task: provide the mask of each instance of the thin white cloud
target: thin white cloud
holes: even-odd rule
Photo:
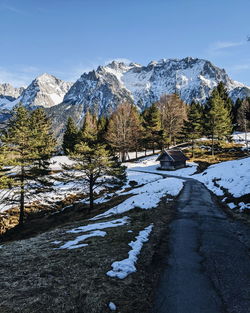
[[[212,44],[211,49],[215,50],[219,50],[226,49],[233,47],[241,46],[245,44],[246,43],[242,41],[238,42],[223,41],[219,41]]]
[[[17,14],[26,15],[26,12],[16,7],[4,4],[0,7],[3,11],[4,10]]]
[[[23,86],[24,87],[30,84],[32,80],[33,80],[41,73],[38,68],[31,66],[20,66],[15,69],[16,70],[9,69],[3,68],[5,67],[0,67],[0,83],[8,83],[14,86],[15,87],[19,87]]]
[[[235,65],[230,68],[230,70],[235,71],[239,71],[237,72],[248,70],[250,70],[250,64],[237,64],[239,65]]]
[[[236,42],[232,41],[218,41],[211,44],[208,49],[207,52],[209,56],[217,55],[221,55],[226,54],[233,48],[242,46],[246,44],[248,42],[244,41],[240,41]]]

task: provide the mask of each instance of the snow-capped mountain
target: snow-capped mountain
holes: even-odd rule
[[[15,100],[21,95],[25,88],[24,87],[16,88],[9,84],[5,83],[4,84],[0,84],[0,106],[5,104],[9,104],[13,101]]]
[[[4,100],[2,104],[1,109],[11,109],[15,105],[20,102],[27,107],[34,107],[41,106],[45,108],[49,108],[62,102],[65,95],[72,85],[72,83],[66,82],[59,79],[51,75],[45,73],[39,76],[34,80],[32,82],[27,88],[22,91],[18,98],[9,99],[13,101],[4,102]]]
[[[106,66],[101,66],[95,71],[83,74],[71,88],[64,98],[64,103],[75,104],[82,104],[84,108],[90,107],[98,109],[99,114],[107,112],[121,102],[127,100],[135,103],[141,110],[160,99],[161,95],[177,92],[186,103],[191,103],[192,100],[204,102],[210,94],[213,88],[221,81],[225,84],[232,99],[235,100],[239,97],[243,97],[247,94],[250,94],[250,89],[242,84],[230,79],[224,70],[215,66],[210,62],[206,60],[189,57],[181,60],[175,59],[163,59],[159,61],[150,62],[146,67],[135,63],[125,64],[121,62],[114,61]]]
[[[3,83],[5,84],[0,84],[0,95],[3,96],[8,96],[16,99],[17,98],[19,97],[24,90],[25,89],[24,87],[16,88],[11,85],[7,83]]]
[[[49,74],[44,74],[36,78],[25,90],[21,89],[16,89],[8,85],[0,85],[0,120],[8,118],[9,110],[16,104],[21,102],[26,106],[31,109],[37,106],[44,106],[52,118],[56,134],[60,133],[64,127],[68,117],[72,116],[80,126],[85,113],[88,108],[100,115],[103,114],[107,115],[120,103],[127,101],[136,104],[138,108],[142,110],[158,100],[164,94],[169,94],[177,92],[186,103],[191,103],[192,100],[198,101],[204,103],[211,93],[214,87],[221,81],[225,84],[231,98],[234,102],[238,97],[243,98],[250,95],[250,87],[244,85],[230,79],[225,70],[214,66],[210,61],[188,57],[183,59],[163,59],[159,61],[152,61],[146,66],[135,63],[126,64],[122,62],[114,61],[104,66],[100,66],[95,70],[84,74],[73,84],[61,80]],[[5,86],[4,93],[4,99],[1,103],[1,86]]]
[[[72,83],[66,82],[59,79],[53,76],[46,73],[39,76],[34,80],[32,82],[22,94],[18,101],[22,102],[25,106],[32,107],[37,106],[41,106],[45,108],[49,108],[62,102],[65,95],[72,85]]]

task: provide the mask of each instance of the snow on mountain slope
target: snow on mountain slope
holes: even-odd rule
[[[0,101],[1,109],[11,110],[16,104],[20,102],[24,105],[31,108],[35,106],[42,106],[48,108],[58,104],[62,102],[65,95],[72,85],[73,83],[65,82],[51,75],[45,73],[39,76],[34,80],[32,82],[26,89],[22,89],[22,93],[18,95],[17,91],[15,94],[19,96],[15,98],[7,99],[8,101]]]
[[[215,66],[210,62],[206,60],[188,57],[184,59],[163,59],[158,62],[154,61],[145,66],[134,63],[126,64],[122,62],[114,61],[106,66],[98,67],[98,69],[87,74],[83,74],[80,79],[76,82],[65,96],[64,102],[74,104],[83,104],[84,109],[90,106],[96,106],[99,113],[105,113],[111,108],[126,100],[133,102],[140,108],[143,109],[159,99],[164,94],[169,94],[178,92],[183,100],[189,104],[192,100],[204,102],[210,94],[213,88],[221,81],[225,84],[231,96],[235,101],[237,97],[242,97],[250,92],[250,88],[230,79],[224,70]]]
[[[0,105],[1,109],[8,109],[8,108],[14,100],[15,101],[21,95],[25,88],[24,87],[16,88],[9,84],[0,84]]]
[[[25,89],[24,87],[16,88],[9,84],[3,83],[5,84],[0,84],[0,96],[7,96],[13,98],[18,98],[24,90]]]
[[[17,101],[21,102],[26,106],[32,107],[35,106],[42,106],[46,108],[51,107],[60,103],[63,101],[64,96],[72,85],[71,83],[63,81],[51,75],[45,73],[39,76],[32,82],[18,99]]]

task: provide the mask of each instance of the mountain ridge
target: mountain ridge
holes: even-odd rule
[[[21,101],[24,105],[31,109],[38,106],[43,106],[52,117],[56,129],[56,133],[61,132],[69,116],[73,116],[79,126],[81,125],[85,112],[90,110],[98,115],[108,115],[122,102],[127,101],[136,105],[139,110],[143,110],[150,105],[158,100],[164,94],[169,94],[177,92],[184,101],[189,104],[193,101],[204,103],[211,93],[213,89],[220,82],[224,83],[231,99],[235,102],[238,98],[242,98],[250,96],[250,87],[231,79],[228,75],[225,70],[214,65],[208,60],[189,57],[181,59],[162,59],[158,61],[152,61],[147,65],[141,65],[137,63],[126,63],[118,61],[113,61],[87,73],[83,73],[79,79],[74,83],[65,82],[52,75],[45,73],[34,79],[28,87],[22,91],[21,95],[13,100],[10,96],[2,94],[0,89],[0,109],[2,113],[7,112],[17,103]],[[5,104],[1,101],[4,97],[7,99]],[[18,89],[15,94],[18,95]],[[15,91],[13,88],[12,95]]]

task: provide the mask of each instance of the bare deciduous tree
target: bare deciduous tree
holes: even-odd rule
[[[157,103],[157,107],[159,108],[161,120],[161,127],[165,133],[166,141],[168,145],[175,142],[177,135],[181,132],[184,122],[187,118],[187,114],[186,105],[177,94],[173,94],[169,95],[163,95]]]
[[[110,145],[120,153],[122,161],[125,161],[127,153],[131,149],[136,149],[138,144],[139,138],[141,135],[141,129],[139,116],[135,107],[129,103],[123,103],[118,106],[116,110],[111,116],[109,123],[107,134],[106,138]]]

